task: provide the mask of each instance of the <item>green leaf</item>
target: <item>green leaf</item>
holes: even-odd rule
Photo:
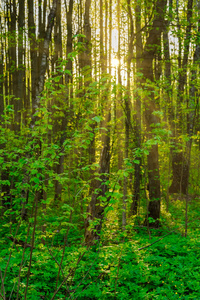
[[[34,177],[33,180],[36,184],[39,184],[40,183],[40,179],[36,177]]]
[[[95,121],[98,123],[100,122],[102,118],[100,116],[96,116],[91,119]]]
[[[137,160],[134,160],[135,165],[136,164],[140,164],[140,161],[136,159]]]

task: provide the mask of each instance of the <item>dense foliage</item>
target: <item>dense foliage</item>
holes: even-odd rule
[[[200,259],[199,243],[200,165],[199,69],[200,57],[200,2],[191,0],[174,2],[165,0],[149,1],[99,0],[98,4],[89,0],[51,0],[3,0],[0,9],[0,186],[0,298],[4,300],[75,299],[200,299]]]
[[[62,216],[57,217],[57,213],[61,214],[61,209],[56,212],[49,204],[48,213],[48,225],[45,237],[41,230],[41,217],[38,217],[38,226],[36,232],[35,246],[33,254],[27,299],[172,299],[198,299],[200,291],[198,286],[200,265],[199,248],[199,214],[197,210],[199,206],[199,199],[191,199],[190,206],[188,237],[184,238],[184,217],[177,212],[184,210],[183,201],[177,199],[170,207],[169,212],[163,215],[163,229],[150,229],[150,237],[145,226],[134,226],[132,221],[124,232],[120,232],[117,228],[110,230],[108,224],[103,230],[101,242],[92,248],[88,248],[84,246],[81,236],[83,232],[75,222],[62,224]],[[17,290],[19,299],[24,299],[24,293],[27,283],[27,272],[29,267],[30,253],[30,247],[24,248],[19,244],[14,245],[8,240],[10,228],[1,221],[1,273],[6,274],[2,291],[11,299],[17,299]],[[30,244],[30,237],[27,241],[27,226],[25,222],[20,225],[16,238]],[[12,224],[12,230],[16,231],[17,224]],[[66,206],[63,213],[66,217]],[[28,234],[32,235],[33,227]],[[110,215],[110,221],[115,222]],[[45,245],[41,241],[45,238]],[[66,246],[63,252],[64,243]]]

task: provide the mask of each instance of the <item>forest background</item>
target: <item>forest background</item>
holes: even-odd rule
[[[200,2],[196,0],[154,0],[108,0],[91,1],[87,0],[2,0],[0,10],[0,171],[1,194],[0,265],[1,299],[186,299],[200,299],[199,275],[200,261],[199,247],[200,143],[199,103],[200,29]]]

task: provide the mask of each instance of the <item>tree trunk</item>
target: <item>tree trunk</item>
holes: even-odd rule
[[[107,132],[103,130],[102,137],[101,142],[102,140],[103,147],[101,152],[99,173],[99,180],[97,179],[92,180],[92,185],[91,192],[92,190],[91,200],[88,206],[87,211],[87,216],[85,222],[85,241],[88,246],[94,244],[95,241],[99,239],[103,220],[105,207],[109,204],[109,199],[106,199],[106,193],[108,190],[107,182],[110,169],[110,130],[108,126],[111,118],[110,107],[110,101],[106,97],[108,96],[102,95],[102,106],[104,106],[105,115],[105,119],[102,123],[102,127],[107,128]],[[106,70],[107,63],[105,60],[103,40],[103,7],[100,6],[100,58],[101,62],[100,68],[103,75]],[[95,222],[92,228],[90,228],[91,222]],[[102,4],[102,1],[100,0],[100,5]],[[111,18],[109,22],[112,22]]]
[[[141,67],[144,77],[142,84],[145,86],[147,82],[148,83],[154,81],[153,68],[153,62],[157,54],[160,50],[160,45],[161,33],[164,27],[164,22],[165,10],[167,2],[166,0],[157,0],[155,7],[155,12],[152,27],[149,32],[142,56]],[[149,194],[148,217],[153,218],[154,222],[149,225],[155,227],[159,227],[160,209],[160,183],[159,170],[158,149],[158,145],[153,144],[150,149],[147,159],[148,174],[149,186]],[[144,113],[146,128],[148,134],[147,138],[152,139],[154,134],[151,133],[152,125],[158,123],[157,119],[153,114],[156,109],[156,105],[152,88],[147,85],[146,88],[149,94],[145,96],[144,101],[145,109]],[[146,219],[146,224],[148,221]]]
[[[36,87],[38,83],[38,65],[37,50],[36,52],[37,47],[35,30],[34,11],[34,4],[33,0],[28,0],[28,31],[30,42],[30,48],[31,68],[31,93],[32,103],[32,107],[33,115],[35,112],[34,107],[35,107],[36,91]]]
[[[186,93],[185,91],[187,82],[187,70],[189,54],[189,49],[191,37],[192,15],[193,0],[188,0],[187,13],[187,24],[184,42],[184,49],[183,59],[181,63],[181,51],[179,51],[179,67],[180,65],[178,88],[177,109],[176,118],[176,122],[178,122],[178,127],[175,133],[175,142],[172,149],[172,183],[169,189],[169,193],[181,193],[185,194],[187,190],[189,177],[189,166],[187,157],[187,153],[184,153],[183,149],[178,145],[179,141],[178,142],[179,137],[182,133],[186,132],[184,128],[183,117],[182,106],[184,102],[184,98]]]
[[[70,107],[70,109],[70,112],[69,109],[64,109],[64,117],[62,118],[62,122],[60,128],[61,132],[60,145],[61,147],[66,138],[66,128],[72,113],[72,106],[71,108],[70,106],[69,100],[71,92],[70,81],[72,81],[72,61],[70,57],[70,55],[72,52],[72,32],[73,34],[72,27],[72,20],[73,10],[74,0],[70,0],[69,3],[68,10],[66,6],[67,14],[67,48],[66,46],[67,54],[67,60],[66,69],[71,73],[66,73],[65,78],[66,90],[66,107]],[[62,185],[59,181],[60,180],[56,180],[55,183],[55,195],[54,197],[56,201],[60,201],[61,199],[61,195],[63,186]],[[65,156],[63,155],[59,157],[59,161],[56,170],[57,174],[62,174],[64,171],[64,162]],[[60,29],[60,24],[59,27]]]
[[[140,85],[140,80],[137,76],[137,72],[141,72],[141,53],[143,49],[141,31],[141,7],[139,3],[135,3],[136,27],[136,82],[139,87]],[[135,170],[134,175],[134,183],[133,200],[131,206],[131,214],[136,215],[138,210],[138,207],[140,199],[140,194],[141,172],[141,156],[137,155],[134,159],[138,161],[134,165]],[[135,99],[135,117],[134,136],[135,148],[140,150],[141,146],[141,99],[139,93],[136,92]],[[131,41],[130,39],[131,45],[133,42],[134,34],[133,30],[133,26],[132,24],[131,35]],[[130,18],[131,23],[133,22],[132,18]],[[131,49],[130,54],[132,54],[132,50]],[[131,15],[131,12],[128,14]]]
[[[104,214],[105,207],[108,205],[109,199],[105,199],[106,197],[106,193],[108,189],[106,183],[108,179],[108,176],[110,168],[110,139],[109,132],[107,132],[104,137],[104,141],[100,159],[100,163],[99,176],[100,180],[95,179],[94,186],[94,191],[92,195],[91,200],[88,206],[87,213],[88,213],[87,217],[85,221],[85,241],[88,246],[92,245],[97,240],[99,240]],[[90,229],[91,222],[95,222],[94,226]],[[101,202],[103,197],[103,203]],[[110,120],[110,113],[109,118]]]
[[[189,167],[185,158],[185,155],[181,152],[179,152],[175,153],[174,151],[172,158],[172,166],[173,180],[171,185],[169,189],[169,193],[181,193],[185,194],[187,193],[187,189],[189,172]]]
[[[60,76],[60,78],[58,82],[56,82],[54,89],[58,91],[60,88],[59,84],[63,84],[63,81],[62,74],[59,69],[59,63],[60,65],[59,59],[62,59],[62,41],[61,20],[61,1],[59,0],[57,2],[57,6],[55,22],[54,31],[54,53],[52,61],[52,68],[53,76]],[[65,128],[66,127],[62,128],[63,119],[61,125],[60,122],[60,117],[57,117],[54,124],[54,132],[55,136],[59,133],[61,134],[60,145],[59,145],[61,148],[65,139],[64,136],[64,132]],[[54,199],[57,204],[61,201],[62,189],[62,185],[59,180],[55,180],[55,192]],[[59,175],[63,174],[64,170],[64,155],[61,155],[58,160],[58,164],[56,166],[56,173]],[[60,109],[63,109],[63,105],[62,98],[61,96],[57,98],[57,97],[53,100],[57,107],[60,107]]]
[[[17,87],[16,94],[17,100],[16,98],[14,107],[15,113],[15,130],[19,131],[21,126],[21,116],[23,107],[23,103],[25,96],[25,69],[24,62],[25,64],[25,59],[23,60],[25,52],[25,50],[23,46],[23,42],[24,38],[23,29],[25,21],[25,11],[24,0],[19,0],[19,7],[18,28],[18,58],[17,79]]]
[[[3,93],[4,81],[4,65],[3,60],[4,62],[3,47],[3,38],[2,40],[3,33],[3,29],[1,23],[1,15],[0,17],[0,33],[1,37],[0,42],[0,124],[2,124],[3,119],[2,117],[4,109],[4,97]]]
[[[49,56],[49,46],[51,39],[52,30],[54,25],[54,20],[56,15],[57,5],[57,0],[54,0],[49,14],[48,17],[47,27],[43,44],[43,51],[41,57],[41,62],[39,72],[39,79],[38,84],[36,87],[36,92],[35,99],[32,99],[33,103],[33,111],[37,111],[38,107],[39,107],[41,94],[44,88],[45,76],[45,75],[47,68],[48,61],[47,60]]]
[[[72,31],[72,20],[73,8],[74,0],[70,0],[69,3],[69,7],[67,13],[67,45],[66,49],[67,51],[67,55],[69,55],[72,51],[72,44],[73,40]],[[67,61],[66,70],[68,70],[72,72],[72,60],[68,57]],[[65,79],[65,83],[68,84],[72,81],[72,77],[71,75],[66,73]]]

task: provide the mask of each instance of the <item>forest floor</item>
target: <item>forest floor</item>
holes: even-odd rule
[[[2,220],[0,230],[0,255],[1,299],[47,299],[76,299],[80,300],[99,299],[139,299],[158,299],[162,300],[181,299],[200,299],[200,204],[200,197],[191,197],[188,202],[187,233],[185,219],[185,199],[174,197],[170,203],[168,213],[163,204],[161,221],[163,227],[156,229],[149,229],[140,225],[135,225],[136,219],[130,219],[125,232],[116,227],[113,218],[113,224],[108,224],[112,219],[112,215],[103,228],[101,241],[98,245],[88,248],[83,244],[83,229],[78,226],[71,224],[66,232],[67,223],[60,223],[55,218],[55,211],[49,213],[48,220],[51,224],[48,229],[48,236],[46,235],[44,244],[41,227],[42,216],[38,216],[38,225],[35,232],[35,247],[31,249],[30,238],[26,241],[27,232],[29,229],[29,237],[33,232],[32,227],[28,229],[26,222],[22,222],[14,243],[10,233],[17,229],[17,223],[11,225]],[[30,258],[32,252],[31,267],[30,269]],[[64,243],[64,236],[68,237]]]

